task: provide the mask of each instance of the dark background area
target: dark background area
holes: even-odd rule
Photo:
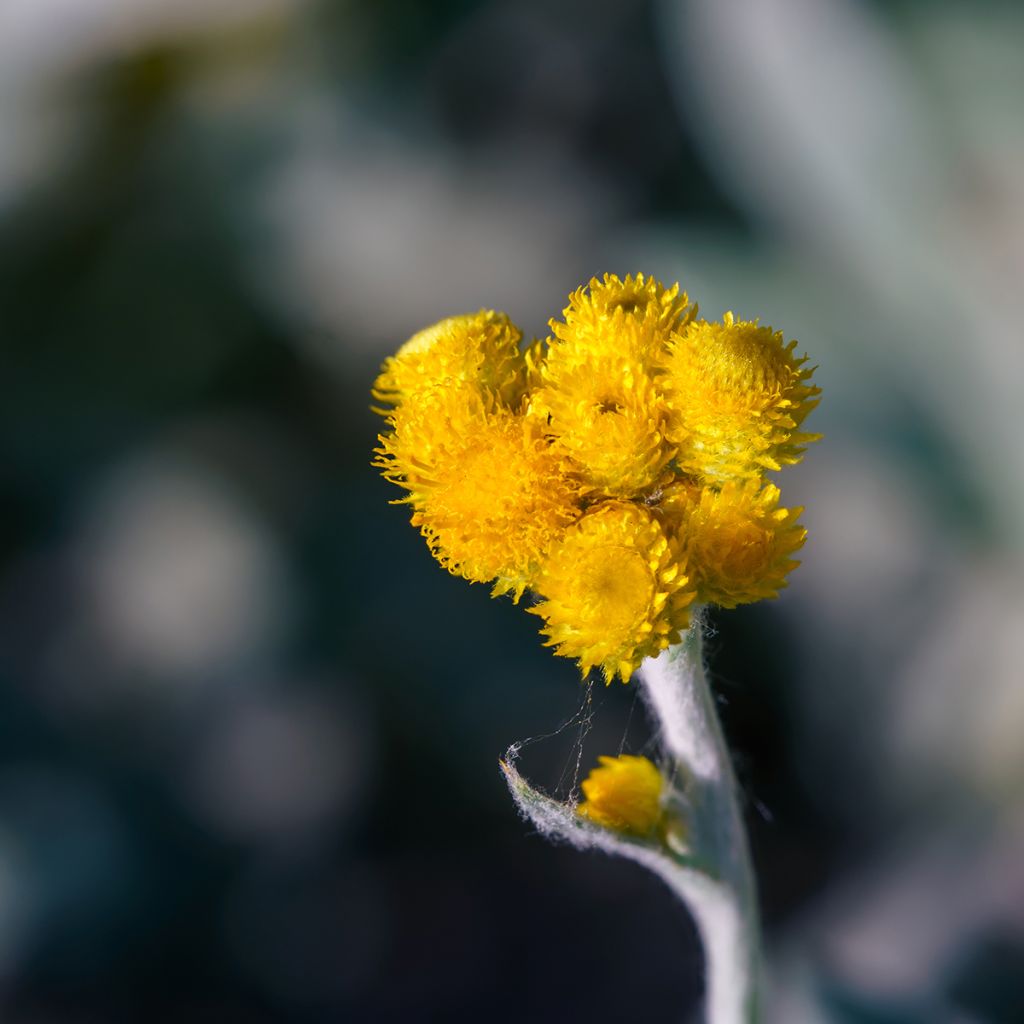
[[[144,1021],[604,1021],[685,1018],[700,1001],[701,953],[687,915],[639,867],[548,845],[517,818],[496,764],[507,745],[531,736],[520,764],[538,785],[566,797],[599,753],[650,749],[633,687],[580,684],[574,666],[541,648],[532,616],[440,570],[369,463],[378,428],[368,391],[381,360],[417,329],[447,314],[494,306],[540,336],[571,290],[595,273],[643,271],[686,287],[707,315],[759,316],[801,340],[825,393],[811,424],[827,438],[779,482],[811,528],[804,564],[779,602],[714,615],[710,663],[745,797],[771,955],[770,1020],[886,1024],[1024,1021],[1024,647],[1021,300],[1024,259],[1024,17],[1014,4],[602,3],[225,0],[4,0],[0,31],[0,1014],[14,1024]]]

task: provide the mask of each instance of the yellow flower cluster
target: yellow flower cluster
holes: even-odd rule
[[[778,595],[805,537],[796,509],[779,508],[780,490],[763,475],[800,460],[804,446],[818,436],[802,432],[803,420],[818,402],[805,359],[776,331],[726,315],[721,322],[708,322],[680,289],[639,274],[622,279],[610,274],[573,293],[561,320],[551,321],[552,337],[523,348],[521,332],[504,314],[488,311],[449,318],[417,334],[386,361],[373,391],[388,422],[374,464],[407,492],[404,499],[436,558],[451,572],[519,599],[527,588],[539,598],[530,611],[544,619],[543,633],[558,654],[576,659],[584,673],[598,667],[607,679],[628,679],[642,661],[678,641],[695,602],[730,607]]]

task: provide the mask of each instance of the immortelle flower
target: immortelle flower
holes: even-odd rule
[[[522,331],[504,314],[486,310],[475,313],[449,317],[415,334],[394,355],[386,360],[373,388],[374,398],[396,407],[412,394],[442,384],[468,384],[494,397],[509,407],[516,405],[525,392],[528,373],[526,362],[520,350]]]
[[[664,780],[656,765],[646,757],[627,755],[598,757],[600,767],[593,769],[580,785],[585,799],[577,808],[578,814],[594,823],[613,830],[642,836],[650,834],[662,817],[661,799]]]
[[[544,555],[579,514],[573,482],[562,472],[560,461],[529,420],[504,408],[469,385],[424,388],[409,395],[390,417],[391,432],[382,436],[376,464],[387,478],[410,492],[403,500],[413,507],[412,523],[420,528],[437,560],[449,571],[474,582],[493,582],[495,595],[511,591],[517,600],[536,575]]]
[[[807,358],[795,355],[796,342],[785,343],[782,334],[755,322],[736,321],[732,313],[726,313],[721,324],[697,319],[673,334],[664,384],[667,401],[673,413],[669,438],[678,446],[678,462],[682,472],[713,482],[755,477],[801,460],[804,445],[819,436],[799,431],[808,413],[817,405],[818,388],[808,383],[814,369],[806,367]]]
[[[374,463],[399,487],[434,556],[449,571],[519,599],[529,589],[548,646],[577,662],[584,677],[596,668],[607,682],[636,675],[654,722],[667,773],[642,756],[604,757],[582,784],[583,802],[560,803],[529,786],[515,770],[515,746],[501,765],[518,807],[543,833],[631,858],[659,874],[690,907],[706,950],[708,1019],[715,1024],[754,1024],[760,964],[756,896],[736,787],[702,660],[702,607],[738,605],[778,595],[806,536],[795,509],[780,507],[780,490],[765,474],[798,461],[816,435],[803,432],[803,421],[818,402],[811,369],[781,333],[727,313],[721,322],[699,321],[686,293],[638,273],[621,278],[609,274],[572,293],[562,319],[550,321],[552,337],[524,345],[520,331],[504,313],[486,310],[449,318],[415,335],[386,361],[373,391],[386,421]]]
[[[677,640],[689,623],[688,608],[694,597],[677,545],[669,539],[653,515],[640,505],[610,501],[593,508],[553,547],[543,564],[534,588],[544,599],[529,611],[544,618],[548,646],[555,646],[558,654],[577,659],[584,674],[596,666],[609,682],[618,675],[625,683],[644,659],[656,655]]]
[[[604,354],[586,363],[563,365],[565,361],[549,359],[542,372],[542,385],[530,400],[529,415],[539,422],[578,479],[585,491],[595,496],[631,498],[666,481],[666,470],[675,453],[666,436],[669,409],[644,365],[635,360]]]
[[[787,574],[801,563],[791,556],[802,547],[806,538],[806,529],[796,521],[803,509],[778,508],[781,492],[777,486],[754,479],[728,481],[720,490],[681,483],[673,484],[663,495],[659,506],[666,526],[684,551],[686,564],[696,586],[698,603],[730,608],[764,599],[774,598],[787,584]]]
[[[672,332],[686,324],[697,312],[677,283],[668,289],[655,279],[641,273],[620,278],[611,274],[591,279],[588,286],[579,288],[569,296],[569,304],[563,312],[563,321],[552,320],[550,324],[554,337],[551,346],[551,360],[571,365],[587,365],[594,358],[606,354],[628,357],[644,362],[660,361]]]
[[[550,320],[553,336],[549,338],[540,368],[539,383],[530,400],[529,414],[540,421],[591,497],[633,498],[666,482],[665,472],[676,451],[666,437],[669,410],[655,377],[662,372],[672,333],[686,323],[695,311],[677,285],[667,288],[652,278],[639,274],[622,279],[609,274],[572,293],[562,321]]]

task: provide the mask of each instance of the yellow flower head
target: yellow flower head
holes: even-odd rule
[[[609,355],[638,360],[646,364],[660,361],[671,332],[687,322],[695,313],[685,292],[680,292],[678,284],[667,288],[651,277],[627,275],[624,280],[607,273],[602,280],[593,278],[587,287],[581,287],[571,294],[569,306],[563,311],[564,321],[552,320],[550,324],[554,335],[549,358],[573,366],[585,366],[595,357]]]
[[[561,469],[559,460],[525,418],[499,406],[468,385],[427,389],[412,394],[392,415],[393,434],[381,435],[376,464],[387,478],[410,492],[405,500],[414,507],[413,524],[419,526],[436,558],[451,572],[477,582],[495,581],[494,594],[513,591],[516,601],[533,578],[548,547],[556,541],[578,514],[575,489]]]
[[[684,472],[715,482],[758,475],[801,460],[804,445],[819,436],[798,432],[803,420],[816,405],[819,389],[807,383],[814,369],[805,367],[806,358],[795,355],[796,342],[784,343],[782,334],[754,322],[736,321],[729,312],[721,324],[700,320],[688,324],[673,336],[664,387],[673,412],[671,438],[679,447],[678,462]]]
[[[621,755],[617,757],[599,756],[600,767],[593,769],[581,785],[585,798],[578,808],[578,814],[605,828],[641,836],[650,834],[662,817],[661,799],[663,780],[658,768],[648,759],[641,756]]]
[[[669,541],[658,522],[643,507],[625,502],[607,502],[594,507],[553,546],[533,587],[545,600],[529,611],[545,619],[546,646],[554,646],[558,655],[577,659],[584,674],[599,666],[608,683],[618,675],[626,682],[645,657],[653,656],[679,639],[680,631],[688,626],[688,607],[694,596],[675,545]]]
[[[520,400],[525,391],[527,368],[519,346],[523,334],[505,314],[484,310],[477,313],[450,317],[417,333],[385,362],[373,390],[374,397],[396,407],[412,393],[448,382],[472,384],[510,407]]]
[[[730,608],[763,599],[774,598],[786,584],[786,575],[800,563],[791,557],[805,543],[806,531],[797,521],[802,509],[777,508],[781,492],[774,484],[751,480],[727,482],[720,491],[707,487],[699,491],[684,483],[673,485],[662,497],[661,510],[685,548],[688,569],[697,585],[699,602]]]
[[[619,358],[604,357],[583,365],[568,368],[544,366],[545,385],[531,397],[529,415],[538,419],[580,478],[585,491],[601,496],[633,498],[662,480],[675,451],[666,439],[668,409],[649,376],[640,364]]]
[[[606,680],[628,680],[644,659],[679,641],[694,600],[729,607],[778,595],[806,537],[795,510],[779,508],[779,488],[764,482],[764,474],[800,460],[804,445],[818,437],[801,430],[819,395],[805,361],[778,331],[726,315],[720,324],[699,320],[686,294],[642,274],[596,278],[571,294],[562,320],[551,320],[552,337],[523,346],[521,332],[504,314],[486,310],[449,318],[418,333],[385,362],[373,391],[390,408],[375,462],[386,478],[408,492],[403,498],[435,557],[453,574],[493,584],[493,594],[535,592],[546,645],[577,661],[584,675],[599,668]],[[604,782],[626,768],[606,763],[583,785],[589,799],[580,812],[598,821]]]

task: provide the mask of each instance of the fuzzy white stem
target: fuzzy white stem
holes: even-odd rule
[[[753,1024],[758,1020],[759,930],[755,886],[733,772],[705,673],[702,648],[703,625],[698,619],[682,643],[643,663],[638,673],[647,703],[658,724],[665,745],[678,767],[690,808],[690,842],[694,857],[707,867],[707,875],[686,870],[662,875],[689,907],[695,919],[705,951],[707,1024]]]
[[[666,649],[659,657],[646,659],[639,670],[644,696],[660,728],[662,740],[667,750],[689,775],[710,782],[720,781],[724,772],[728,772],[728,759],[723,760],[716,719],[710,729],[708,718],[715,719],[713,709],[706,706],[710,698],[704,676],[701,652],[700,625],[695,625],[679,645]]]

